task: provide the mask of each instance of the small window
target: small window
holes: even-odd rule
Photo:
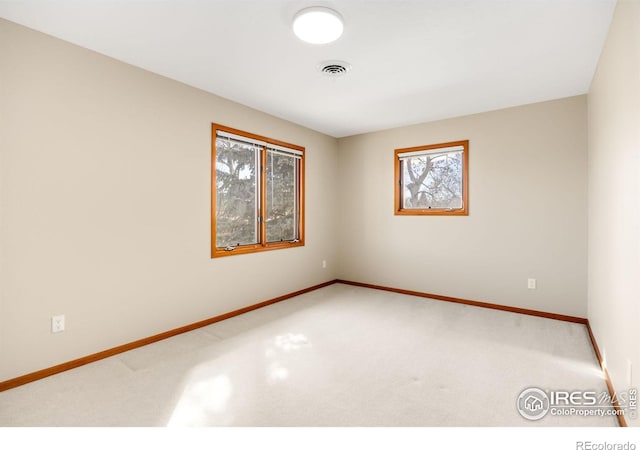
[[[395,215],[468,215],[468,140],[395,150]]]
[[[304,200],[304,148],[214,124],[212,128],[212,257],[225,256],[304,245]]]

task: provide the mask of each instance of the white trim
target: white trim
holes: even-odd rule
[[[262,141],[230,133],[224,131],[218,130],[216,134],[218,137],[222,137],[231,139],[242,142],[253,144],[260,146],[265,146],[266,143]]]
[[[223,137],[232,139],[237,141],[254,144],[277,152],[286,153],[290,155],[295,155],[301,158],[304,152],[290,148],[281,146],[263,141],[231,133],[221,130],[216,130],[216,137]]]
[[[459,146],[445,147],[437,148],[429,150],[421,150],[409,152],[402,153],[398,153],[398,159],[404,159],[411,158],[421,156],[434,156],[442,154],[454,153],[457,152],[464,151],[464,146],[460,145]]]
[[[292,157],[297,159],[301,159],[303,154],[302,152],[296,150],[284,148],[285,147],[274,148],[269,144],[268,143],[267,150],[268,151],[277,154],[285,156]]]

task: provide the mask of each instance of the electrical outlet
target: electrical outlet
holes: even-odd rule
[[[55,316],[52,316],[51,321],[51,331],[52,333],[56,333],[63,332],[65,329],[65,316],[63,315],[59,315]]]
[[[528,280],[528,289],[536,289],[537,287],[537,283],[536,279],[530,278]]]
[[[327,265],[327,261],[326,260],[322,260],[322,268],[325,269],[326,269]]]

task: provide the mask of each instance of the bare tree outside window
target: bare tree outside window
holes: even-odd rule
[[[406,159],[403,165],[404,171],[403,176],[405,192],[403,196],[404,208],[416,208],[420,209],[431,208],[462,208],[462,151],[434,156],[422,156]]]

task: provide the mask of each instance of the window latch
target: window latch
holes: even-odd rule
[[[296,239],[291,240],[290,243],[296,243],[300,242],[299,239],[296,238]]]
[[[236,249],[236,247],[232,246],[227,246],[223,249],[226,251],[232,251]]]

